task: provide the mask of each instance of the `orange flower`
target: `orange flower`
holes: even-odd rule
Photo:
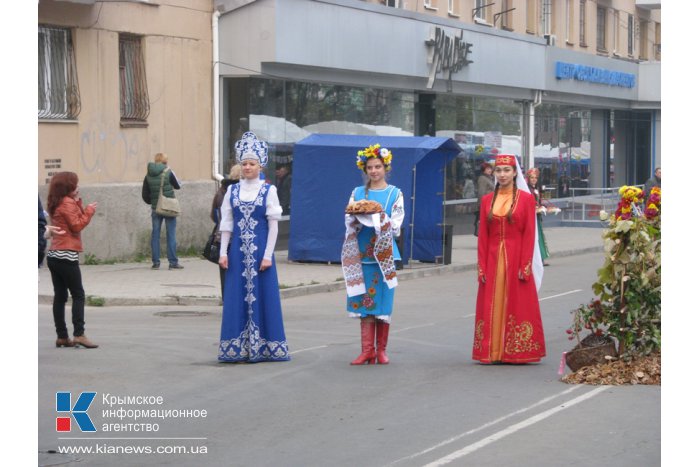
[[[352,307],[355,311],[356,310],[359,308],[359,304],[356,302],[352,302]]]
[[[376,289],[374,287],[370,287],[368,290],[368,293],[371,295],[375,295],[376,293]]]

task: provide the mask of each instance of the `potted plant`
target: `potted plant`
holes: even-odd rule
[[[567,331],[570,340],[577,339],[578,345],[566,355],[567,365],[575,372],[582,366],[599,363],[612,358],[621,358],[627,360],[660,351],[661,345],[661,189],[655,186],[646,197],[643,191],[636,187],[622,186],[619,191],[621,198],[615,213],[611,216],[601,210],[601,220],[609,220],[609,224],[603,235],[605,260],[603,267],[598,270],[598,280],[591,286],[596,298],[574,310],[574,321]],[[585,329],[590,330],[590,336],[580,340],[579,335]],[[616,341],[618,349],[613,349]]]

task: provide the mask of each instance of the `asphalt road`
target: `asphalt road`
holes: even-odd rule
[[[373,466],[463,465],[468,466],[658,466],[661,462],[660,386],[597,387],[568,385],[559,381],[560,354],[573,346],[564,332],[570,321],[570,310],[591,297],[590,286],[602,261],[602,254],[551,259],[540,294],[548,356],[539,364],[486,366],[471,361],[476,278],[473,271],[400,282],[388,346],[390,365],[350,366],[349,362],[360,352],[359,323],[344,316],[344,292],[338,291],[283,300],[286,331],[293,359],[289,363],[221,364],[216,361],[220,316],[219,307],[192,307],[87,308],[87,335],[101,345],[97,350],[53,348],[54,335],[50,306],[39,306],[39,465],[92,465]],[[88,412],[98,432],[82,434],[74,422],[71,433],[57,433],[55,402],[56,391],[70,391],[74,403],[81,391],[98,393]],[[137,410],[207,411],[207,417],[178,417],[114,418],[120,408],[132,416]],[[160,396],[163,404],[108,404],[111,396],[151,402]],[[158,431],[132,431],[139,424],[158,424]],[[51,453],[60,449],[93,449],[93,453]],[[125,451],[147,448],[167,453],[137,454]]]

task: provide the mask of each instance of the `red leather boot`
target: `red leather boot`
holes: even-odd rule
[[[377,362],[379,364],[389,364],[389,359],[386,353],[386,347],[388,339],[389,328],[389,324],[381,320],[376,320],[376,340]]]
[[[361,339],[362,353],[354,360],[350,363],[351,365],[374,364],[376,359],[376,352],[374,347],[375,333],[375,321],[372,317],[371,319],[361,319]]]

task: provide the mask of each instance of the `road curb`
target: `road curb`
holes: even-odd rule
[[[169,295],[154,297],[100,297],[105,301],[101,307],[126,306],[221,306],[221,300],[217,297],[204,297]],[[426,267],[418,269],[404,269],[396,272],[400,282],[403,281],[468,271],[476,269],[477,263]],[[336,281],[327,283],[303,285],[279,290],[281,299],[286,299],[321,293],[332,292],[344,289],[346,284],[342,281]],[[603,251],[603,245],[599,246],[559,251],[551,254],[550,258],[567,257]],[[52,304],[53,295],[43,295],[39,294],[37,303],[47,305]]]

